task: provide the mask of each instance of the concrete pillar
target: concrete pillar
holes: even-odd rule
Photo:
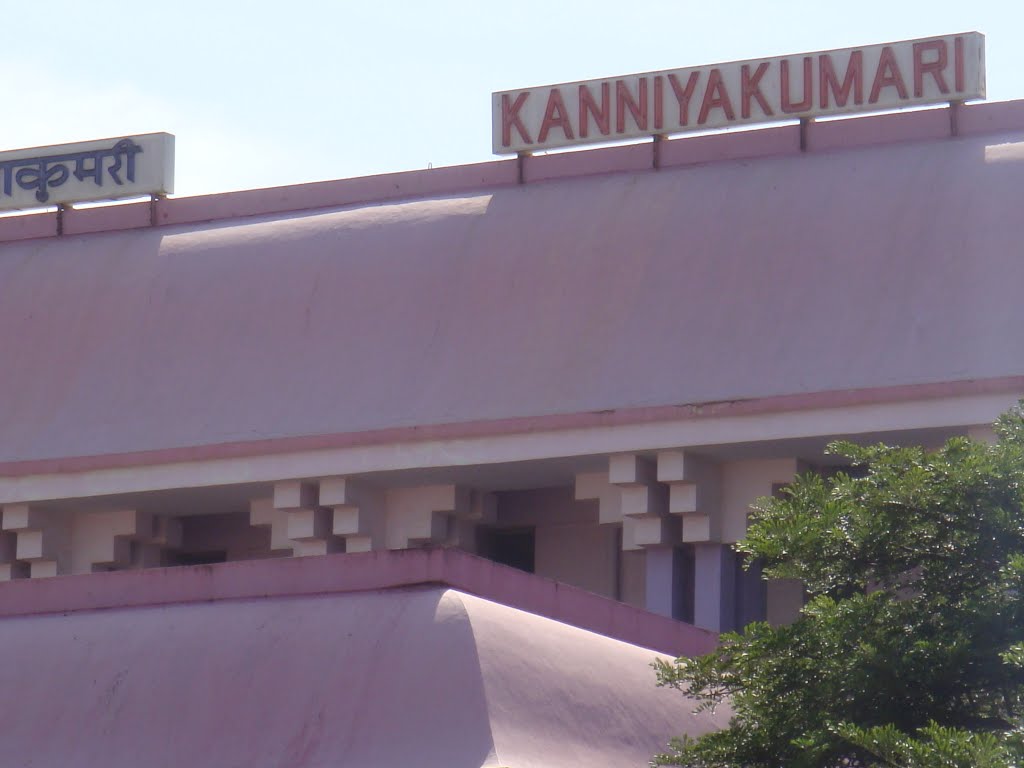
[[[269,547],[272,552],[284,552],[291,553],[293,544],[287,536],[288,518],[288,511],[275,508],[273,498],[263,498],[250,501],[250,525],[257,527],[265,527],[270,529],[270,543]]]
[[[27,565],[29,576],[35,578],[67,574],[70,566],[70,533],[67,515],[45,512],[27,504],[4,505],[2,512],[2,527],[5,532],[16,532],[14,559]],[[24,566],[19,569],[24,572]]]
[[[75,515],[72,526],[75,545],[72,549],[71,572],[76,574],[89,573],[95,570],[112,570],[125,569],[131,565],[131,540],[141,527],[136,510],[118,510],[107,512],[91,512]],[[148,527],[144,521],[142,527]]]
[[[778,487],[791,482],[797,474],[806,471],[807,466],[796,458],[739,461],[726,464],[723,469],[723,512],[722,541],[731,544],[745,537],[751,506],[758,498],[772,496]],[[744,624],[753,620],[766,620],[777,625],[795,620],[803,603],[803,591],[798,583],[761,582],[758,574],[747,571],[739,573],[739,555],[733,555],[736,560],[733,568],[739,579],[735,586],[737,592],[737,611],[743,615],[734,615],[734,621]]]
[[[384,548],[385,511],[384,494],[380,490],[344,477],[321,479],[319,487],[319,504],[332,511],[332,534],[345,541],[345,552],[362,552]]]
[[[748,460],[726,463],[723,469],[723,509],[722,542],[734,543],[745,537],[750,506],[760,497],[771,496],[778,486],[790,483],[797,474],[806,470],[804,463],[795,459],[767,459],[763,460]]]
[[[16,556],[17,542],[17,534],[12,532],[0,532],[0,581],[6,581],[19,578],[29,578],[29,566],[25,563],[18,561]]]
[[[582,473],[575,477],[574,498],[579,501],[598,500],[598,524],[622,524],[622,551],[633,551],[645,548],[671,546],[680,540],[680,520],[668,512],[668,488],[657,480],[657,466],[653,460],[634,454],[618,454],[610,457],[608,472]]]
[[[694,625],[719,632],[735,629],[735,554],[729,545],[710,543],[696,543],[694,547],[695,558]]]
[[[799,580],[791,579],[769,580],[766,585],[767,597],[766,619],[772,626],[779,626],[791,623],[797,619],[804,604],[804,586]]]
[[[736,625],[739,630],[751,622],[766,620],[767,602],[767,584],[763,578],[760,563],[755,562],[749,568],[743,567],[742,558],[736,554],[735,576],[736,580]]]
[[[645,608],[651,612],[670,617],[674,616],[674,592],[677,587],[674,583],[673,549],[669,547],[647,548],[645,556],[645,581],[646,585]]]
[[[598,500],[598,524],[620,523],[623,519],[622,500],[622,489],[610,483],[607,472],[598,472],[594,473],[582,473],[575,476],[574,497],[577,501]],[[624,541],[622,546],[626,549],[633,549],[632,543]]]
[[[473,516],[472,495],[468,489],[453,485],[437,485],[390,489],[385,492],[386,514],[386,545],[388,549],[404,549],[427,545],[440,545],[453,546],[460,544],[460,535],[465,535],[465,531],[460,529],[459,522]]]
[[[967,437],[975,441],[993,445],[998,442],[998,438],[992,426],[988,424],[969,426],[967,430]]]
[[[292,553],[297,556],[319,555],[340,551],[344,548],[343,541],[334,536],[332,528],[333,522],[333,512],[329,509],[320,506],[317,483],[297,481],[281,481],[274,484],[273,505],[276,510],[282,510],[287,513],[285,535],[292,543]]]
[[[678,516],[669,513],[669,488],[658,479],[658,463],[651,458],[635,454],[617,454],[609,457],[608,473],[589,473],[576,475],[575,496],[577,500],[598,500],[598,524],[621,524],[621,553],[636,553],[634,558],[624,558],[623,567],[639,565],[643,570],[623,572],[619,588],[620,596],[627,601],[640,601],[648,610],[667,616],[676,616],[679,601],[674,546],[682,540],[682,522]],[[643,592],[639,591],[641,581],[635,577],[642,574]]]
[[[333,522],[333,514],[332,510],[317,506],[288,510],[287,527],[287,536],[293,543],[293,553],[297,556],[319,555],[343,551],[344,541],[334,536],[332,528]]]
[[[117,570],[161,565],[161,551],[180,548],[181,541],[181,527],[179,519],[154,516],[138,510],[119,509],[115,510],[77,512],[72,517],[71,573],[87,573],[97,570]]]
[[[683,616],[685,593],[691,586],[683,572],[683,552],[677,547],[645,548],[645,607],[647,611],[685,621],[688,617]]]
[[[346,486],[345,478],[331,478],[321,482],[292,480],[280,481],[274,484],[272,499],[254,499],[250,504],[250,525],[270,527],[270,550],[288,552],[295,556],[321,555],[345,550],[347,539],[335,530],[336,514],[335,507],[340,508],[342,517],[351,512],[356,524],[352,533],[358,537],[369,530],[366,525],[358,527],[358,508],[345,506],[353,501],[352,486]],[[364,520],[369,520],[369,515],[364,515]]]
[[[658,481],[655,461],[633,454],[621,454],[610,457],[608,483],[620,489],[620,508],[623,519],[623,547],[656,548],[670,546],[678,542],[681,536],[681,526],[679,518],[669,515],[668,500],[668,487]]]
[[[646,607],[646,553],[642,550],[620,551],[621,571],[619,575],[618,596],[621,601],[635,607],[642,608]]]
[[[720,467],[717,463],[684,451],[664,451],[657,455],[657,479],[669,488],[669,512],[682,523],[681,540],[685,542],[721,542],[721,476]]]

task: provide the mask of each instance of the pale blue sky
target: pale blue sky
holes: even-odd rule
[[[1021,59],[1024,6],[1023,0],[923,1],[914,0],[689,2],[570,2],[434,0],[430,2],[365,2],[172,0],[161,4],[110,0],[8,0],[4,9],[5,32],[0,61],[7,75],[0,84],[3,149],[164,130],[177,135],[176,193],[186,195],[490,160],[490,92],[509,88],[974,30],[986,34],[988,100],[1024,99],[1024,64]]]

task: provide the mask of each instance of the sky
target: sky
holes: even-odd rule
[[[861,0],[857,2],[780,0],[593,2],[520,0],[502,3],[461,0],[326,2],[310,0],[170,0],[162,3],[109,0],[2,0],[6,34],[0,57],[1,148],[11,149],[161,131],[176,135],[176,196],[316,181],[491,160],[490,92],[529,86],[978,30],[986,35],[988,101],[1024,98],[1024,68],[1020,59],[1024,14],[1023,0]]]

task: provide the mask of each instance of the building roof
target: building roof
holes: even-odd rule
[[[712,651],[717,643],[717,634],[585,590],[490,561],[457,549],[443,548],[422,548],[295,558],[244,560],[207,567],[152,568],[134,572],[94,573],[86,577],[19,580],[3,583],[4,599],[0,604],[0,619],[77,611],[94,611],[228,600],[248,600],[265,597],[283,598],[311,594],[339,594],[440,585],[627,643],[643,645],[664,654],[694,656]]]
[[[1024,282],[1018,193],[1024,181],[1024,105],[1017,103],[959,108],[957,137],[950,138],[950,109],[836,121],[813,126],[801,152],[797,126],[664,142],[658,170],[651,169],[647,144],[468,167],[327,184],[68,212],[61,237],[18,238],[46,233],[55,213],[3,220],[0,251],[0,464],[429,426],[1024,375],[1024,309],[1016,290]]]
[[[725,724],[729,712],[693,714],[694,705],[676,692],[656,688],[650,664],[656,653],[438,584],[347,590],[324,590],[324,569],[341,572],[360,556],[264,561],[168,570],[66,577],[5,585],[7,599],[0,621],[6,659],[0,678],[13,694],[0,703],[5,755],[19,764],[30,755],[33,766],[240,765],[311,766],[529,766],[641,766],[674,735],[702,733]],[[61,613],[39,612],[28,598],[33,591],[45,602],[47,593],[61,596]],[[177,584],[179,600],[161,603],[152,582],[163,579]],[[119,603],[99,611],[89,600],[112,599]],[[401,555],[383,552],[393,571]],[[252,592],[247,597],[230,589],[244,585]],[[256,596],[266,584],[273,584],[272,594]]]

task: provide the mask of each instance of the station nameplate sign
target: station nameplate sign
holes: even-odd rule
[[[174,136],[166,133],[148,134],[0,152],[0,210],[24,209],[78,202],[107,200],[173,192],[174,166]]]
[[[882,110],[983,98],[985,94],[984,36],[975,32],[852,48],[709,65],[492,93],[493,152],[500,155],[551,148],[728,127],[736,125]]]

